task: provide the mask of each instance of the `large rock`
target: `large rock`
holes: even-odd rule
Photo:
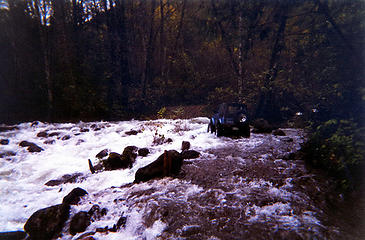
[[[181,155],[181,154],[174,150],[169,150],[171,151],[165,151],[165,153],[159,156],[158,159],[146,166],[142,168],[138,169],[135,175],[135,183],[138,183],[142,181],[147,181],[154,178],[161,178],[166,176],[170,176],[178,174],[180,170],[183,163],[183,159]]]
[[[83,189],[78,187],[78,188],[73,189],[70,193],[63,198],[63,204],[73,205],[77,205],[83,195],[89,194]]]
[[[138,148],[134,146],[127,146],[124,150],[121,156],[121,158],[122,162],[130,168],[131,168],[134,163],[137,156],[137,152]]]
[[[103,164],[105,168],[105,170],[114,170],[122,168],[123,166],[121,159],[121,155],[115,152],[111,152],[106,160],[103,161]]]
[[[256,119],[253,123],[253,132],[256,133],[270,133],[276,128],[272,125],[266,120],[261,118],[262,119]]]
[[[45,185],[50,186],[55,186],[67,183],[74,183],[84,174],[80,173],[76,173],[72,174],[66,174],[61,177],[57,179],[51,180],[46,183],[45,184]]]
[[[138,155],[143,157],[147,156],[150,152],[148,148],[142,148],[138,150]]]
[[[102,162],[104,163],[105,170],[112,170],[130,168],[132,167],[135,160],[137,156],[136,152],[138,148],[134,146],[129,146],[127,147],[126,147],[121,155],[117,153],[113,152],[110,153],[108,158]]]
[[[181,153],[183,159],[194,159],[199,157],[200,155],[200,153],[194,150],[186,150]]]
[[[85,211],[80,211],[82,212],[79,212],[72,217],[70,224],[70,234],[73,235],[78,234],[76,233],[84,232],[86,229],[91,223],[91,217],[89,213]]]
[[[181,150],[183,151],[191,149],[190,148],[190,144],[191,146],[190,142],[186,141],[184,141],[183,140]]]
[[[12,231],[10,232],[0,232],[0,240],[24,240],[26,238],[27,234],[23,231]]]
[[[31,240],[48,240],[57,238],[63,227],[66,221],[68,220],[70,207],[68,204],[61,204],[53,206],[47,208],[41,209],[32,214],[33,215],[29,218],[24,226],[24,230],[29,234]]]

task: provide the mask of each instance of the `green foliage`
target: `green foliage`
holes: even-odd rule
[[[160,119],[165,117],[166,109],[167,111],[166,107],[162,107],[157,113],[158,118],[160,118]]]
[[[311,166],[324,170],[338,181],[340,190],[346,191],[358,185],[362,179],[362,169],[364,166],[365,149],[364,138],[364,128],[360,128],[356,123],[351,120],[343,120],[331,119],[316,128],[308,141],[303,148],[306,160]]]
[[[225,102],[230,102],[235,101],[238,99],[238,95],[237,92],[232,89],[234,88],[228,87],[226,88],[218,87],[216,89],[210,93],[209,94],[207,98],[209,103],[216,106],[217,105],[220,103]]]

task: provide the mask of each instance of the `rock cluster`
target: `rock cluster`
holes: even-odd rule
[[[190,142],[184,141],[182,143],[182,152],[180,153],[174,150],[166,151],[161,155],[153,162],[148,165],[137,170],[135,177],[135,183],[144,182],[156,178],[161,178],[169,176],[174,176],[179,173],[183,163],[183,159],[192,159],[200,157],[200,153],[194,150],[190,150]]]
[[[48,240],[57,238],[59,235],[70,215],[70,205],[74,205],[78,204],[82,196],[86,195],[88,193],[86,191],[80,188],[74,188],[69,194],[65,196],[62,203],[49,207],[41,209],[32,214],[24,226],[24,230],[30,235],[30,239],[43,240]]]
[[[98,220],[107,214],[108,210],[95,204],[91,207],[89,211],[80,211],[70,216],[71,205],[77,205],[80,201],[82,197],[88,194],[86,191],[80,188],[75,188],[67,195],[63,199],[62,203],[38,210],[28,219],[24,227],[25,232],[29,235],[29,239],[44,240],[48,240],[58,238],[62,230],[66,227],[71,235],[85,232],[88,227],[93,221]],[[144,182],[156,178],[162,178],[168,176],[177,176],[181,169],[184,159],[189,159],[196,158],[200,156],[199,152],[190,149],[190,142],[182,142],[182,152],[172,150],[166,151],[162,154],[153,162],[148,165],[137,170],[134,183]],[[100,159],[105,170],[111,170],[127,168],[131,168],[138,155],[142,157],[149,155],[149,149],[145,148],[138,149],[136,146],[129,146],[120,154],[104,149],[95,156]],[[124,228],[127,222],[127,217],[122,214],[116,223],[111,227],[98,228],[95,232],[87,232],[81,235],[78,239],[94,239],[93,235],[97,232],[115,232],[122,228]],[[56,186],[61,184],[75,182],[83,175],[80,173],[67,174],[58,179],[51,180],[46,183],[47,186]],[[23,147],[30,147],[36,144],[24,141],[18,144]],[[96,171],[89,159],[90,169],[94,174]]]

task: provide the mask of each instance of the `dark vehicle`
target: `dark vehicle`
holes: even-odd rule
[[[230,135],[232,134],[246,137],[250,137],[250,130],[249,123],[246,106],[244,104],[232,103],[223,103],[219,105],[218,109],[215,113],[211,118],[208,127],[208,132],[215,133],[217,136]]]

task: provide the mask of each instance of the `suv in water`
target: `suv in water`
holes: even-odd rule
[[[208,127],[208,132],[215,133],[218,137],[224,135],[233,134],[246,137],[250,137],[250,130],[246,107],[244,104],[232,103],[223,103],[219,105],[218,109],[211,118]]]

